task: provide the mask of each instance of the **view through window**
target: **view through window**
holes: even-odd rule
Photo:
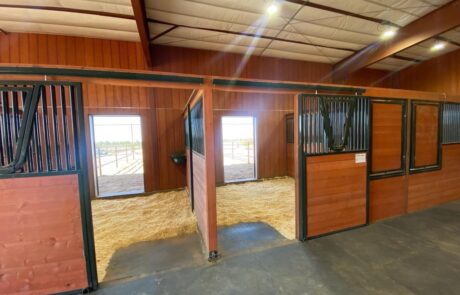
[[[141,127],[140,116],[92,116],[92,133],[93,137],[94,173],[96,180],[97,196],[100,197],[139,193],[144,192],[144,178]]]
[[[225,182],[230,182],[234,181],[252,179],[256,178],[255,163],[255,118],[250,116],[227,116],[222,118],[223,153],[224,163],[224,178]]]

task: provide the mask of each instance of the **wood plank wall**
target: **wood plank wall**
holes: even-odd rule
[[[371,173],[402,169],[401,164],[401,155],[406,152],[401,150],[403,125],[403,106],[400,104],[395,104],[372,102],[372,141],[371,145],[372,149],[372,162]]]
[[[136,42],[120,41],[90,38],[27,33],[9,33],[8,35],[0,34],[0,63],[43,65],[78,66],[144,70],[146,67],[140,43]]]
[[[396,87],[404,89],[410,89],[422,91],[433,91],[450,95],[460,95],[460,49],[457,50],[404,69],[397,74],[397,80]]]
[[[313,62],[268,57],[252,56],[248,59],[243,54],[226,53],[207,50],[156,45],[152,47],[155,54],[154,70],[169,72],[188,74],[209,75],[229,77],[240,77],[245,78],[302,82],[333,83],[331,75],[333,65]],[[349,80],[341,82],[348,85],[354,85],[382,87],[392,87],[394,83],[393,79],[388,79],[390,72],[381,70],[368,69],[364,69],[352,75]]]
[[[222,144],[222,127],[221,122],[222,116],[239,115],[253,116],[256,118],[257,178],[267,178],[288,175],[286,158],[287,154],[285,119],[285,115],[293,112],[294,106],[294,95],[239,93],[213,91],[214,105],[214,121],[215,143],[216,183],[224,183]]]
[[[408,201],[408,205],[407,212],[413,212],[419,210],[428,208],[436,205],[455,200],[460,199],[460,144],[454,144],[450,145],[443,145],[442,169],[437,171],[414,174],[409,176]]]
[[[176,89],[167,89],[88,84],[83,85],[83,91],[86,116],[86,126],[89,126],[89,115],[137,115],[141,117],[143,144],[144,170],[144,182],[146,192],[158,191],[185,187],[185,166],[173,164],[170,158],[171,153],[183,152],[185,148],[182,115],[183,108],[189,96],[191,91]],[[93,171],[89,170],[91,195],[95,197]],[[87,139],[87,149],[91,152],[90,130],[86,127]],[[92,154],[88,153],[88,160],[89,167],[93,167]]]
[[[77,175],[68,175],[64,176],[56,176],[0,179],[0,232],[1,240],[0,255],[1,259],[0,274],[0,294],[15,294],[23,292],[29,294],[47,294],[84,289],[88,286],[82,236],[79,189]]]
[[[415,117],[416,121],[415,126],[415,150],[414,161],[415,167],[427,166],[432,165],[436,165],[438,157],[439,143],[438,139],[439,125],[439,105],[415,105]]]
[[[345,154],[338,154],[307,157],[307,233],[308,237],[312,237],[365,224],[366,222],[366,198],[367,176],[367,163],[355,163],[355,153],[347,153]]]

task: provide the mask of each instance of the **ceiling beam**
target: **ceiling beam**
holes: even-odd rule
[[[150,39],[151,42],[165,35],[179,27],[176,25],[172,25],[170,28],[156,35]]]
[[[356,13],[350,12],[351,11],[342,10],[337,8],[324,5],[315,3],[309,1],[297,0],[286,0],[284,1],[288,2],[305,6],[318,9],[335,13],[339,14],[353,17],[381,24],[385,24],[397,27],[399,27],[400,26],[396,24],[386,20],[367,16]]]
[[[147,66],[151,69],[153,67],[150,43],[150,36],[144,0],[131,0],[134,16],[139,34],[142,48]]]
[[[363,49],[338,63],[334,66],[333,77],[336,81],[344,80],[347,76],[360,69],[364,68],[404,50],[459,26],[460,24],[460,0],[454,0],[443,6],[412,22],[398,30],[397,34],[393,39],[383,42],[376,42]]]

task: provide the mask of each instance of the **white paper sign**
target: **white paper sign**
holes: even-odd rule
[[[360,154],[355,154],[355,163],[366,163],[366,154],[364,153],[358,153]]]

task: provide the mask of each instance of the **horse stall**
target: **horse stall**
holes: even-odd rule
[[[65,82],[1,81],[1,132],[0,155],[1,166],[0,173],[0,223],[2,269],[0,289],[3,294],[22,292],[30,294],[48,294],[60,292],[80,292],[88,288],[97,288],[97,283],[92,245],[93,241],[87,175],[82,96],[81,84]]]
[[[98,275],[99,282],[107,282],[129,277],[134,277],[146,272],[160,271],[197,258],[204,256],[198,232],[200,219],[196,208],[194,213],[194,203],[184,188],[186,184],[186,170],[184,148],[186,142],[182,114],[186,103],[193,91],[188,89],[88,84],[84,89],[84,93],[88,100],[86,111],[88,122],[87,137],[91,139],[88,148],[93,152],[87,157],[91,167],[90,174],[91,201]],[[135,182],[133,176],[141,179],[141,190],[128,190],[129,184]],[[109,188],[114,188],[112,195],[103,194],[108,190],[100,188],[107,183]],[[135,152],[133,147],[124,150],[125,141],[139,149]],[[120,193],[115,184],[120,182],[124,183],[120,186],[126,189]],[[122,125],[125,118],[130,119],[129,126]],[[139,116],[139,122],[132,120]],[[114,156],[115,149],[120,153]],[[98,138],[98,131],[103,135]],[[140,162],[143,167],[137,168]],[[105,182],[101,184],[102,176]],[[116,160],[118,165],[114,166]]]
[[[240,241],[243,248],[269,242],[266,238],[282,241],[295,239],[295,190],[294,179],[290,170],[294,165],[294,158],[289,156],[288,148],[294,145],[288,142],[286,116],[294,112],[294,94],[263,92],[255,88],[248,92],[239,91],[237,87],[225,89],[216,87],[213,92],[213,112],[216,192],[217,212],[217,225],[219,229],[219,248],[222,253],[232,253],[239,249],[232,246],[235,241]]]

